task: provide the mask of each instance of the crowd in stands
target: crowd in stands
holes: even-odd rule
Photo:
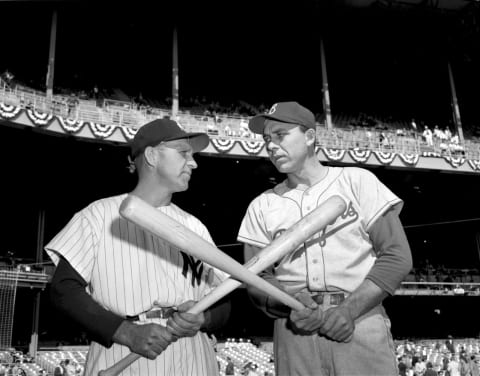
[[[402,284],[402,288],[407,289],[424,289],[437,290],[448,294],[452,293],[456,295],[480,295],[480,270],[473,268],[464,269],[446,268],[443,264],[436,265],[432,264],[428,259],[418,262],[406,278]]]
[[[16,351],[15,349],[11,349],[8,351],[0,351],[0,376],[45,376],[48,374],[46,370],[42,368],[36,363],[34,358],[28,354],[24,354],[20,351]]]
[[[397,359],[399,376],[480,376],[479,364],[480,360],[480,339],[454,339],[449,335],[447,339],[437,340],[408,340],[395,341],[395,351]],[[35,359],[18,351],[0,351],[0,376],[16,375],[33,376],[78,376],[82,375],[87,352],[86,347],[75,350],[39,351]],[[220,375],[271,376],[275,375],[273,352],[273,345],[270,341],[262,342],[256,340],[240,338],[239,339],[230,338],[223,342],[215,345]]]
[[[407,340],[396,344],[396,352],[398,363],[399,376],[480,376],[479,366],[480,358],[480,342],[475,339],[464,340],[458,341],[449,336],[447,340],[441,341],[428,340],[417,342]]]

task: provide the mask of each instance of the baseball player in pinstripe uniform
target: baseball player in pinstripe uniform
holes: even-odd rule
[[[211,330],[224,322],[229,312],[229,304],[222,302],[204,313],[196,315],[185,312],[225,277],[223,273],[184,253],[119,216],[119,207],[127,194],[97,200],[78,213],[46,246],[46,250],[57,266],[52,283],[52,296],[57,306],[87,329],[92,339],[85,367],[85,375],[94,375],[116,363],[132,351],[143,356],[124,371],[121,375],[218,375],[218,367],[212,345],[205,331]],[[186,133],[176,122],[166,119],[159,119],[145,125],[139,129],[131,145],[132,153],[139,180],[131,194],[138,196],[209,241],[213,243],[207,229],[200,221],[171,202],[173,193],[187,190],[193,169],[198,167],[192,155],[208,146],[208,135],[201,133]]]
[[[322,166],[315,153],[316,126],[314,116],[309,110],[295,102],[284,102],[273,105],[268,114],[259,115],[250,120],[249,127],[255,133],[263,135],[270,160],[279,171],[286,174],[286,180],[255,198],[249,206],[240,228],[238,239],[245,244],[245,259],[249,259],[284,231],[333,195],[340,195],[347,202],[347,210],[324,230],[278,262],[274,267],[263,273],[263,277],[295,296],[307,306],[304,310],[292,312],[279,303],[253,288],[249,287],[252,300],[270,316],[275,318],[274,331],[274,348],[277,375],[398,375],[389,320],[381,304],[385,297],[392,294],[412,267],[411,252],[398,216],[403,202],[367,170],[353,167],[347,168]]]

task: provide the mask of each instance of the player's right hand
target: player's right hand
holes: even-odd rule
[[[170,343],[175,342],[178,338],[168,331],[167,328],[161,325],[152,323],[151,324],[139,325],[124,321],[119,328],[120,333],[116,333],[121,340],[117,342],[126,346],[133,352],[152,360],[154,359],[167,348]]]
[[[316,332],[321,326],[323,322],[323,312],[316,302],[312,299],[309,293],[305,292],[301,292],[294,295],[294,297],[302,303],[306,307],[303,309],[298,311],[292,310],[289,317],[291,326],[294,331],[300,334],[312,334]]]
[[[196,302],[191,300],[181,304],[177,307],[178,311],[169,318],[166,326],[168,331],[175,336],[179,337],[191,337],[197,334],[197,333],[205,322],[205,316],[203,312],[197,314],[189,313],[188,310],[194,306]]]

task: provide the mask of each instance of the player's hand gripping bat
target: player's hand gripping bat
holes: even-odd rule
[[[280,259],[287,254],[294,250],[308,239],[325,228],[329,224],[333,223],[346,209],[345,201],[340,196],[332,196],[318,207],[291,227],[260,252],[245,265],[249,271],[257,274]],[[228,278],[190,309],[189,313],[200,313],[209,307],[239,286],[242,282]],[[143,227],[156,235],[163,236],[152,231],[151,219],[147,219],[147,227],[133,219],[132,212],[138,211],[138,206],[132,207],[132,201],[150,206],[137,198],[130,196],[125,200],[120,209],[122,215],[126,218]],[[132,353],[104,371],[100,371],[99,376],[115,376],[142,356]],[[295,302],[284,303],[297,310],[304,308],[302,304],[291,297]],[[174,236],[170,233],[169,237],[164,239],[184,250],[185,242],[181,245],[177,244],[174,239],[170,240]],[[236,277],[234,274],[209,261],[201,259]],[[169,217],[165,216],[171,221],[175,222],[176,226],[183,226]],[[214,248],[221,253],[223,253],[205,241],[208,246]],[[253,283],[255,287],[260,288],[257,284]],[[155,208],[151,207],[154,211],[159,212]],[[195,255],[199,258],[202,256]],[[273,296],[280,300],[277,296]]]

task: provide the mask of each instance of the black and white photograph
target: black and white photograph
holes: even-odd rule
[[[163,0],[159,1],[63,0],[0,1],[0,157],[2,164],[2,241],[0,247],[0,376],[480,376],[480,103],[480,0]]]

